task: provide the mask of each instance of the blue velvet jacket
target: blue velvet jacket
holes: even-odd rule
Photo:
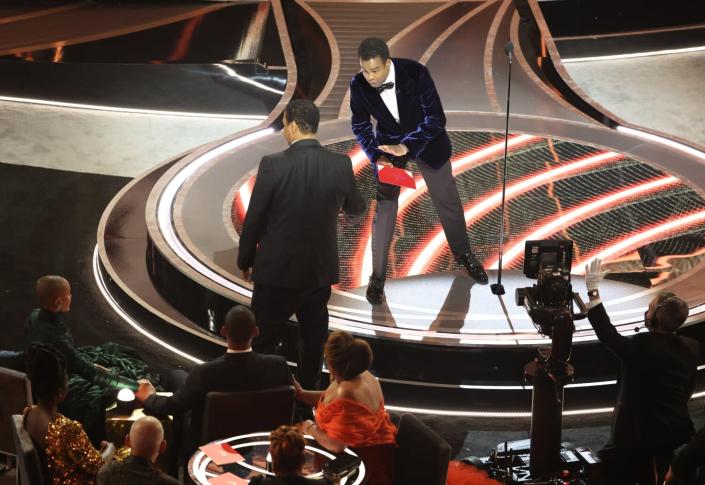
[[[408,158],[419,159],[435,168],[442,166],[451,156],[451,143],[445,128],[446,120],[440,98],[427,68],[414,60],[392,58],[395,68],[395,86],[400,120],[398,124],[387,108],[377,90],[369,85],[361,72],[354,76],[350,84],[350,103],[352,115],[352,129],[358,142],[376,170],[376,159],[384,153],[376,149],[380,145],[404,144],[409,150]],[[373,129],[370,117],[377,119],[376,133]]]

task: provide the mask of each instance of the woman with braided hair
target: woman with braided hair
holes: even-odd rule
[[[28,372],[34,394],[38,404],[24,410],[24,426],[40,452],[40,458],[45,454],[49,481],[55,485],[84,484],[94,484],[99,470],[114,454],[115,448],[112,443],[102,442],[100,451],[94,448],[90,442],[80,423],[67,418],[58,412],[59,403],[65,398],[68,392],[68,377],[66,365],[62,354],[52,347],[47,345],[35,344],[30,347],[28,353]]]
[[[316,407],[316,421],[307,420],[297,425],[302,432],[312,436],[320,444],[332,452],[339,453],[349,446],[354,449],[364,462],[369,485],[389,485],[394,483],[394,458],[396,443],[396,428],[391,422],[384,405],[384,399],[379,382],[369,371],[372,361],[372,351],[367,342],[342,331],[336,331],[329,336],[324,348],[324,357],[330,373],[331,383],[325,391],[306,391],[295,381],[297,400]]]

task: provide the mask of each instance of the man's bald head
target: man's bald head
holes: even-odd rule
[[[66,312],[70,310],[71,296],[71,289],[67,280],[61,276],[53,275],[47,275],[38,279],[35,286],[37,297],[42,308],[54,312]]]
[[[154,463],[159,453],[163,451],[166,445],[164,438],[164,431],[161,422],[153,416],[144,416],[133,423],[128,438],[128,443],[131,449],[131,455],[138,456],[148,459]]]

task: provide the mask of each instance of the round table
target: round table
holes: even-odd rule
[[[241,462],[222,466],[223,472],[229,472],[246,480],[261,475],[273,475],[273,473],[267,470],[267,456],[269,452],[269,432],[261,432],[232,437],[210,443],[227,443],[241,454],[246,459]],[[323,479],[322,470],[323,464],[335,459],[335,455],[323,448],[310,436],[306,434],[306,456],[303,473],[307,478],[316,479]],[[212,461],[204,452],[199,449],[191,457],[188,464],[188,471],[191,478],[196,484],[209,485],[208,480],[220,474],[213,466]],[[362,483],[365,475],[365,466],[362,462],[357,471],[341,481],[341,485],[357,485]],[[357,456],[352,450],[346,449],[344,453]]]

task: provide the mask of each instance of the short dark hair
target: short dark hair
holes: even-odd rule
[[[237,344],[242,344],[246,343],[252,338],[256,325],[255,317],[252,311],[248,308],[238,304],[227,312],[223,326],[228,339]]]
[[[324,352],[326,359],[332,370],[336,372],[341,380],[350,380],[368,370],[372,363],[372,352],[368,343],[361,339],[353,337],[350,333],[343,331],[336,331],[331,333],[326,342],[324,348]]]
[[[359,58],[365,61],[379,56],[385,62],[390,56],[389,49],[386,43],[383,39],[376,37],[368,37],[359,43],[358,52]]]
[[[669,332],[674,332],[680,328],[687,318],[689,314],[689,309],[686,302],[671,292],[661,292],[657,297],[657,304],[654,316],[657,322],[657,327],[661,330]]]
[[[292,100],[287,105],[285,109],[285,116],[288,123],[296,122],[300,130],[304,133],[314,134],[317,132],[320,119],[320,114],[318,109],[312,101],[308,100]]]

